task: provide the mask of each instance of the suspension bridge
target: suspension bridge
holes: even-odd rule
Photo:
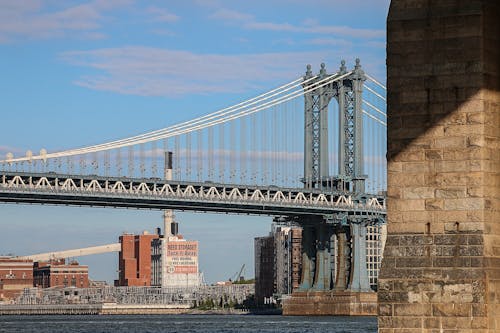
[[[316,290],[347,289],[353,291],[369,291],[364,241],[367,226],[385,223],[386,158],[386,87],[363,70],[357,58],[353,69],[348,69],[344,61],[336,71],[329,73],[323,63],[315,75],[308,64],[305,74],[292,81],[245,101],[191,120],[154,131],[126,138],[74,149],[52,152],[42,149],[35,153],[29,149],[23,157],[8,153],[0,162],[0,202],[133,208],[166,210],[170,209],[192,211],[266,215],[299,223],[303,228],[303,264],[301,290]],[[335,268],[331,266],[331,255],[340,249],[350,249]],[[333,251],[333,238],[338,249]]]

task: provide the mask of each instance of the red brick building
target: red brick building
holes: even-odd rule
[[[302,264],[302,228],[295,228],[291,230],[291,283],[292,291],[298,289],[300,285],[301,278]]]
[[[153,239],[159,238],[159,235],[153,234],[147,234],[146,232],[141,235],[124,234],[118,238],[121,245],[121,250],[119,254],[119,279],[114,281],[116,286],[151,286],[151,243]]]
[[[53,287],[70,287],[70,286],[82,288],[89,288],[88,270],[88,266],[80,265],[75,261],[68,264],[66,264],[64,259],[57,260],[53,260],[48,262],[36,262],[33,271],[33,285],[36,287],[46,288]]]
[[[24,288],[29,288],[33,287],[33,260],[18,259],[5,257],[0,257],[0,300],[13,299],[20,295]]]

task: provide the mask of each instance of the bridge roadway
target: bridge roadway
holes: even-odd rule
[[[70,175],[51,173],[33,173],[0,171],[0,203],[21,203],[84,206],[165,210],[170,209],[178,210],[280,216],[324,215],[340,213],[362,217],[386,217],[385,197],[377,196],[357,198],[352,193],[336,192],[325,193],[315,189],[311,190],[300,188],[281,188],[274,186],[252,186],[206,182],[187,182],[154,178],[137,178]]]

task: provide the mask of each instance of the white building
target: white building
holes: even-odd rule
[[[198,266],[198,241],[188,241],[178,236],[169,236],[152,240],[152,264],[151,285],[154,286],[180,288],[196,287],[201,285],[202,281]]]
[[[376,289],[378,280],[378,276],[380,269],[381,263],[383,256],[383,251],[385,246],[385,242],[387,237],[387,224],[382,225],[368,226],[367,229],[366,245],[367,257],[367,262],[368,276],[370,284],[373,289]]]

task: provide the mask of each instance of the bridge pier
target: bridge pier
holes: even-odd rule
[[[303,225],[302,238],[302,265],[301,282],[299,290],[306,291],[312,288],[314,279],[315,263],[315,246],[314,241],[315,237],[314,232],[314,227],[311,225]]]
[[[348,262],[350,255],[350,247],[348,243],[347,238],[346,230],[343,228],[339,228],[339,230],[336,235],[337,235],[337,266],[334,290],[339,291],[343,291],[347,289],[348,273]]]
[[[420,1],[392,0],[387,21],[388,153],[388,177],[387,240],[378,283],[379,310],[378,325],[380,333],[417,332],[491,333],[500,331],[500,22],[500,5],[499,1],[479,0]]]
[[[325,223],[321,223],[316,229],[316,237],[317,241],[316,246],[316,262],[315,277],[314,284],[312,289],[318,291],[329,290],[331,287],[332,276],[331,259],[331,253],[330,240],[333,232],[332,227]]]
[[[366,225],[358,222],[352,223],[348,226],[340,226],[336,228],[324,221],[319,221],[313,225],[307,223],[303,225],[303,273],[301,287],[291,295],[291,297],[283,302],[283,315],[376,315],[377,307],[377,297],[375,292],[370,289],[367,271],[366,258]],[[334,254],[333,243],[337,245],[337,263],[336,268],[331,265]],[[335,231],[337,240],[333,242],[332,237]]]

